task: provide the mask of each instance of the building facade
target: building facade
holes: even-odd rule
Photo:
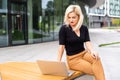
[[[105,3],[99,7],[94,9],[93,8],[91,9],[87,7],[86,11],[87,9],[87,13],[89,21],[89,27],[93,28],[97,28],[109,26],[119,26],[120,24],[120,0],[105,0]]]
[[[58,32],[60,27],[63,22],[64,12],[66,8],[69,4],[76,4],[76,3],[81,5],[83,11],[85,14],[84,4],[81,3],[80,0],[0,0],[0,47],[12,46],[17,45],[31,44],[44,42],[49,41],[57,40],[58,38]]]

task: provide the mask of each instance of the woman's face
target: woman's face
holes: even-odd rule
[[[68,14],[68,21],[70,26],[75,27],[78,22],[79,18],[79,16],[74,12],[72,12]]]

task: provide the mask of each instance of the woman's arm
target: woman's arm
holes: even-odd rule
[[[85,42],[85,45],[88,51],[91,53],[92,57],[96,58],[97,60],[99,58],[98,54],[95,50],[94,52],[92,45],[90,41],[86,41],[88,42]]]
[[[61,61],[64,51],[65,46],[63,45],[59,45],[58,54],[58,61]]]

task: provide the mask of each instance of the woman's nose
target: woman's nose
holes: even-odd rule
[[[71,23],[73,20],[74,19],[70,19]]]

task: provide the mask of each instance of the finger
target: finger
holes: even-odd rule
[[[97,54],[93,54],[94,58],[97,60],[98,59],[98,55]]]
[[[99,59],[99,55],[96,55],[96,59]]]
[[[95,58],[97,57],[93,54],[90,55],[94,58]]]

